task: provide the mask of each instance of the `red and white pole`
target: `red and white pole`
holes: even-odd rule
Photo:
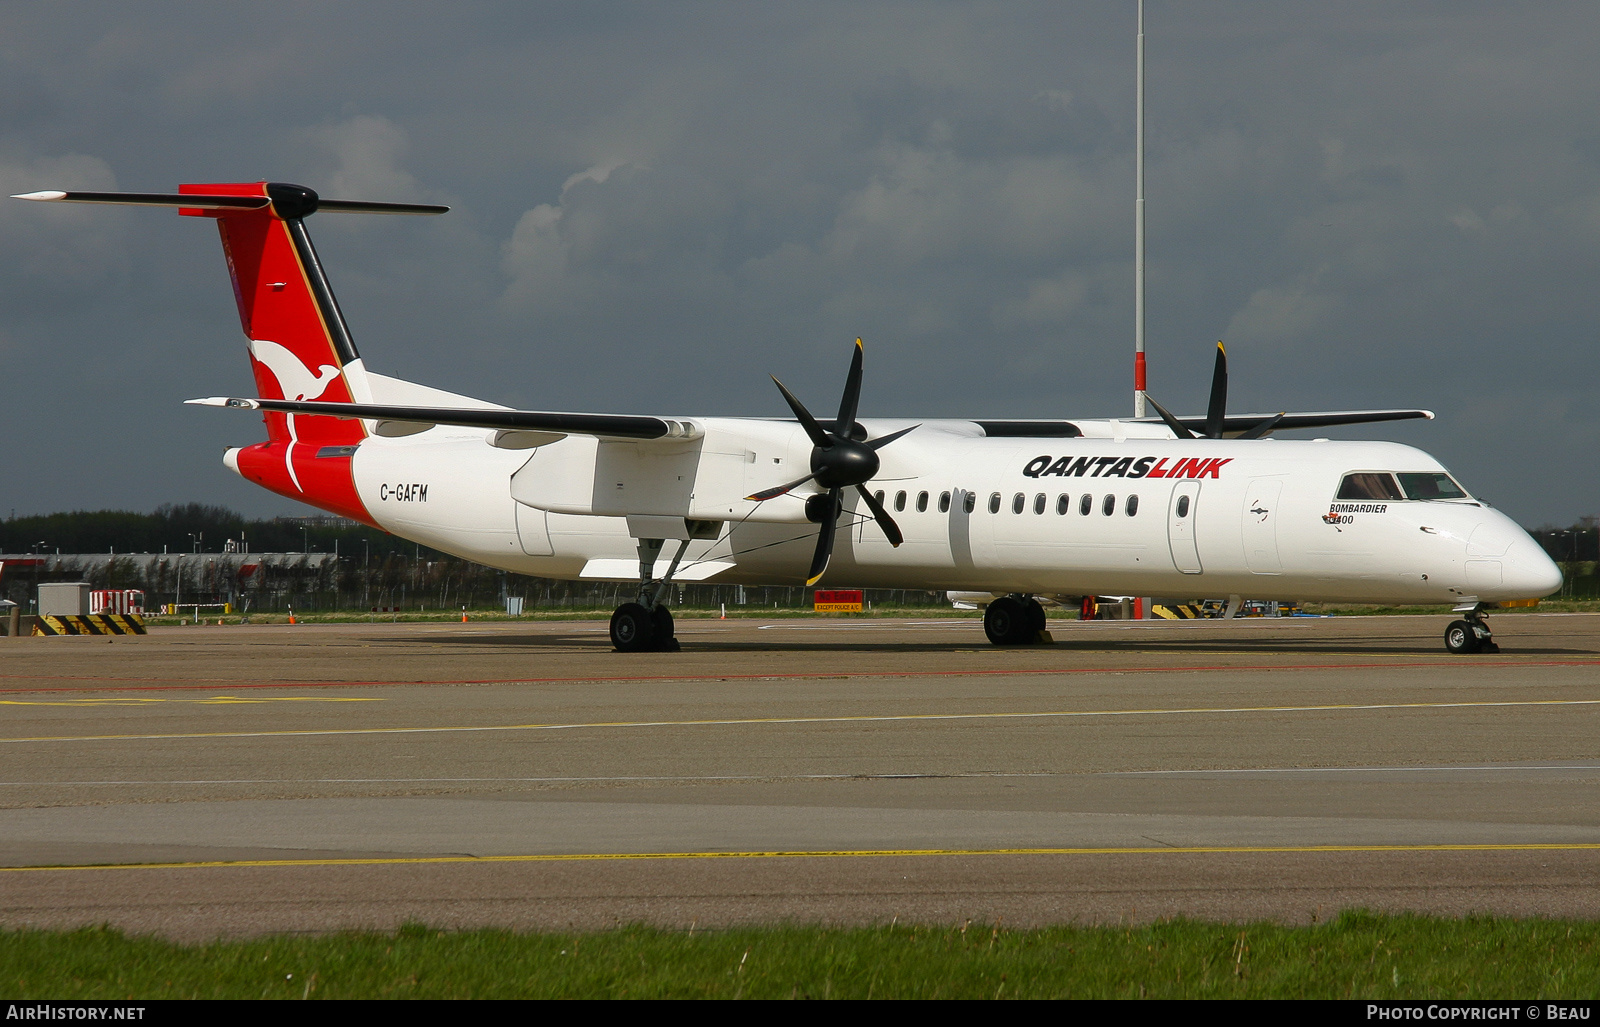
[[[1136,51],[1136,131],[1135,305],[1134,417],[1146,417],[1145,308],[1145,209],[1144,96],[1144,2],[1139,0]]]

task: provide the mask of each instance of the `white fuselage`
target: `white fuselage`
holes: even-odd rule
[[[1355,471],[1442,472],[1439,461],[1413,447],[1378,442],[1184,440],[1150,437],[1161,429],[1111,423],[1106,438],[989,438],[971,421],[929,421],[882,452],[882,468],[871,484],[904,532],[905,544],[891,548],[852,489],[846,492],[833,558],[821,585],[1057,595],[1137,595],[1192,598],[1238,595],[1320,601],[1439,603],[1490,602],[1545,596],[1560,586],[1561,573],[1532,539],[1505,515],[1474,500],[1336,502],[1341,477]],[[681,422],[691,437],[638,442],[571,436],[529,449],[495,448],[495,432],[442,426],[405,438],[370,437],[358,447],[352,466],[359,495],[377,522],[392,533],[500,569],[553,578],[638,579],[637,539],[714,535],[691,540],[678,580],[790,586],[804,581],[819,528],[805,519],[804,499],[812,487],[758,505],[742,497],[806,473],[812,445],[795,422],[708,417]],[[862,422],[874,438],[916,422],[885,420]]]

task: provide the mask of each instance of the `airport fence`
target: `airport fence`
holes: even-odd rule
[[[637,584],[611,581],[565,581],[509,573],[440,554],[420,551],[415,555],[391,553],[377,559],[321,553],[0,554],[0,595],[30,610],[39,583],[57,581],[87,581],[96,589],[136,589],[145,592],[144,608],[151,612],[169,604],[230,604],[235,613],[315,613],[381,610],[418,613],[471,609],[504,609],[507,597],[522,597],[525,611],[612,608],[636,595]],[[686,583],[672,586],[671,604],[691,608],[809,608],[813,590],[801,586],[767,587]],[[942,593],[916,590],[868,590],[866,600],[881,606],[946,606]]]

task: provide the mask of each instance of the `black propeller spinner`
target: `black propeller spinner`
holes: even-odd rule
[[[844,488],[855,487],[892,546],[899,547],[904,538],[894,520],[865,486],[881,467],[877,451],[921,425],[915,425],[876,439],[862,441],[853,438],[863,370],[863,348],[858,337],[838,414],[831,427],[823,426],[774,375],[773,380],[814,445],[810,458],[810,473],[794,481],[750,495],[748,501],[762,502],[785,494],[811,480],[826,491],[807,499],[807,515],[821,526],[806,585],[814,584],[825,572],[831,557]]]
[[[1225,421],[1227,397],[1227,364],[1224,343],[1218,341],[1213,377],[1203,437],[1209,439],[1222,439]],[[1173,415],[1147,394],[1146,399],[1178,439],[1196,439],[1196,435]],[[1277,427],[1287,414],[1281,412],[1257,423],[1236,437],[1242,440],[1260,439]]]

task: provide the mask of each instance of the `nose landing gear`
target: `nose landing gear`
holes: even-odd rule
[[[1451,622],[1445,632],[1445,645],[1448,651],[1454,654],[1495,653],[1500,651],[1484,618],[1484,603],[1475,603],[1468,606],[1457,607],[1454,612],[1464,613],[1463,619]]]

